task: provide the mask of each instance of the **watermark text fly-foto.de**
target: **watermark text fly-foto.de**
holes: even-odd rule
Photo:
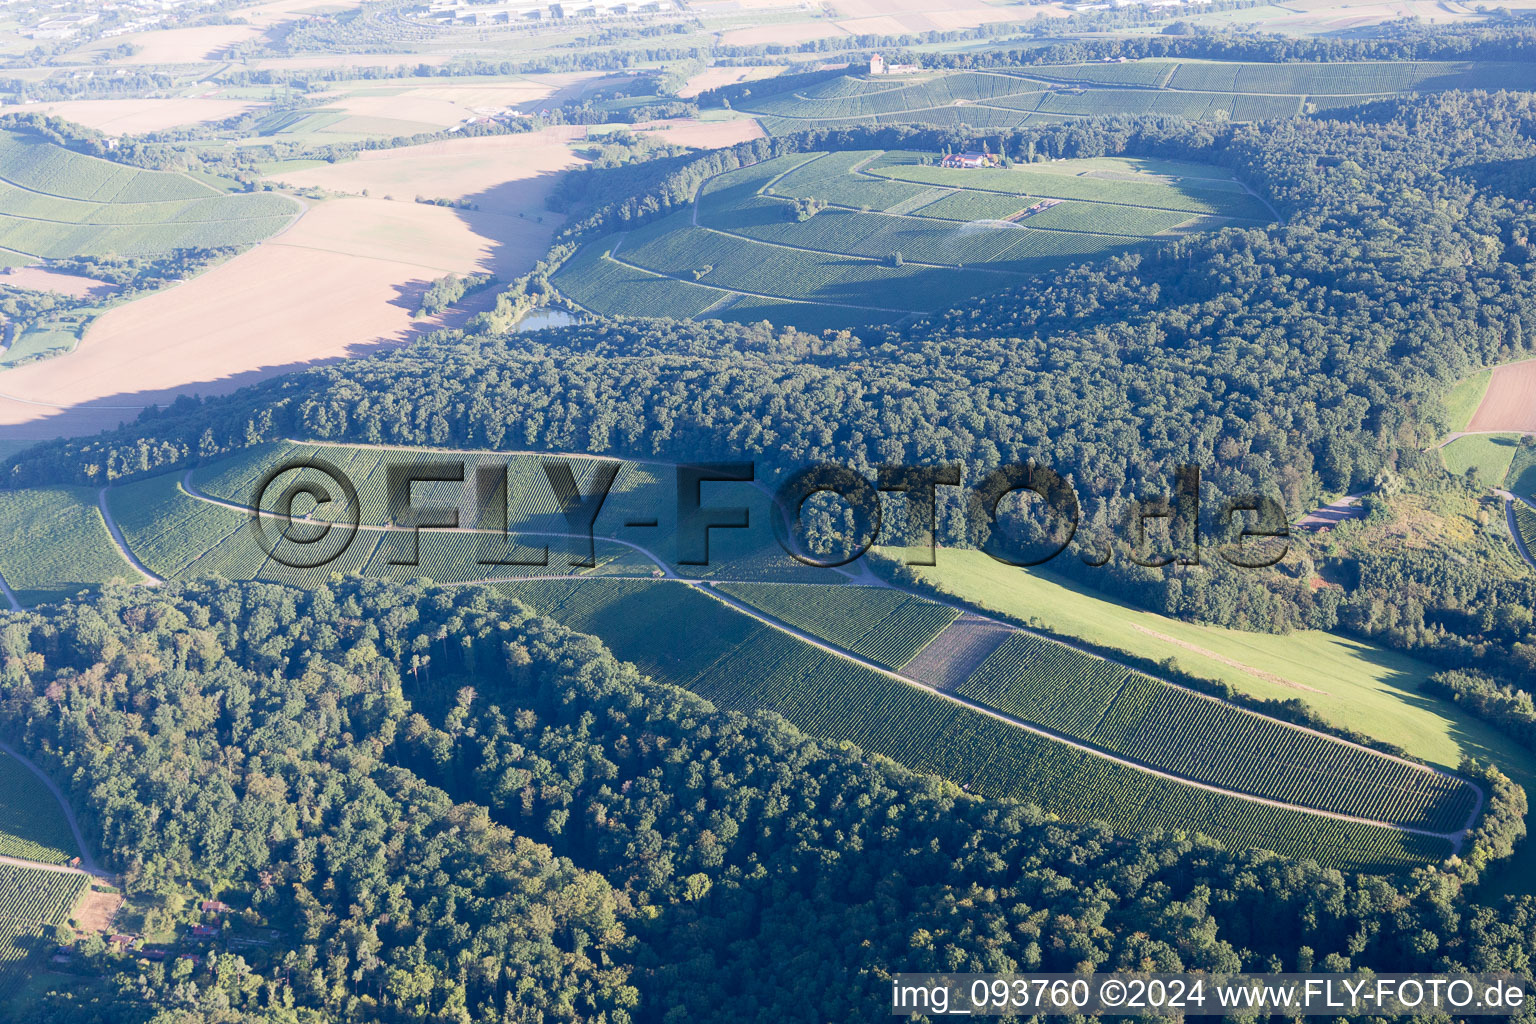
[[[904,501],[909,564],[933,564],[940,488],[955,489],[980,548],[999,562],[1025,567],[1046,564],[1073,544],[1084,515],[1072,484],[1049,467],[1028,463],[1000,466],[965,485],[960,464],[882,466],[870,477],[847,466],[820,463],[782,477],[766,512],[773,534],[788,557],[810,566],[826,568],[852,563],[883,539],[883,494]],[[422,531],[472,531],[493,540],[479,560],[484,565],[549,566],[549,545],[521,545],[513,511],[511,462],[403,456],[383,461],[385,523],[378,528],[405,533],[410,540],[391,556],[391,565],[416,565]],[[343,556],[363,524],[359,487],[343,470],[320,457],[309,457],[275,465],[257,482],[249,502],[252,531],[262,551],[281,564],[304,569],[326,566]],[[678,566],[708,566],[711,532],[746,529],[753,525],[750,507],[707,502],[706,485],[761,484],[751,461],[673,465],[672,507],[623,523],[630,529],[655,529],[667,514]],[[1200,467],[1176,466],[1171,494],[1136,499],[1123,527],[1135,561],[1147,566],[1200,564],[1203,547]],[[571,567],[594,567],[597,521],[625,463],[615,460],[546,458],[537,460],[548,504],[558,509]],[[1215,512],[1219,524],[1240,524],[1235,539],[1216,548],[1222,561],[1244,568],[1267,568],[1285,557],[1289,532],[1285,511],[1273,497],[1257,494],[1226,498]],[[808,503],[823,494],[843,504],[856,535],[835,556],[808,551],[801,529]],[[1004,503],[1010,499],[1027,503],[1034,526],[1029,542],[1010,537],[1002,522]],[[418,501],[417,485],[460,485],[462,500],[451,505]],[[1159,526],[1178,539],[1174,550],[1154,551],[1153,535]],[[1109,558],[1083,553],[1085,563],[1102,566]]]

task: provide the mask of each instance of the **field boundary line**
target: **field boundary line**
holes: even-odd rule
[[[1017,197],[1022,199],[1037,198],[1057,199],[1062,202],[1075,202],[1174,213],[1188,214],[1192,217],[1199,216],[1217,216],[1235,220],[1250,220],[1254,218],[1245,218],[1230,214],[1224,214],[1219,212],[1192,210],[1185,208],[1162,207],[1143,204],[1120,202],[1102,199],[1088,199],[1076,197],[1054,196],[1039,192],[1033,192],[1023,195],[998,189],[991,189],[978,186],[957,186],[958,190]],[[898,177],[894,175],[884,175],[874,171],[865,171],[869,176],[889,181],[918,185],[929,184]],[[1227,190],[1220,190],[1229,195],[1235,194]],[[1263,202],[1262,196],[1253,196]],[[1093,179],[1104,181],[1115,179]],[[1058,177],[1072,177],[1064,174]],[[917,218],[921,219],[938,219],[936,218]]]
[[[957,695],[949,694],[831,644],[813,635],[782,622],[716,589],[713,581],[684,581],[693,585],[723,603],[768,625],[829,653],[901,682],[922,689],[943,699],[1024,730],[1133,769],[1181,784],[1261,804],[1313,815],[1443,840],[1451,845],[1454,853],[1460,853],[1467,831],[1444,833],[1295,804],[1224,788],[1143,764],[1132,759],[1105,751],[1076,738],[1004,713]]]
[[[112,539],[127,562],[143,575],[146,584],[156,585],[166,582],[163,578],[150,571],[138,558],[131,549],[110,511],[107,495],[109,490],[109,486],[103,486],[97,493],[97,505]]]
[[[207,190],[208,195],[175,199],[137,201],[121,204],[109,201],[102,201],[58,194],[31,187],[0,175],[0,182],[24,192],[64,200],[98,206],[129,205],[152,205],[193,202],[203,199],[238,193],[222,193],[205,184],[179,172],[152,171],[123,164],[114,164],[113,166],[129,169],[141,174],[155,174],[166,173],[192,182],[199,187]],[[96,159],[83,154],[76,154],[90,159]]]
[[[82,874],[110,881],[111,876],[100,869],[93,857],[73,810],[57,783],[38,765],[4,741],[0,741],[0,750],[12,757],[27,768],[43,782],[57,802],[69,826],[80,853],[81,866],[54,865],[12,857],[0,857],[0,862],[55,871],[59,873]]]
[[[706,185],[724,175],[756,166],[767,161],[756,161],[750,164],[746,164],[718,172],[702,180],[697,187],[692,199],[692,226],[699,227],[700,206]],[[829,151],[809,156],[783,172],[774,176],[762,185],[754,194],[760,195],[773,184],[789,174],[826,156],[831,155]],[[627,234],[627,231],[619,234]]]
[[[884,261],[880,258],[832,250],[825,250],[779,242],[765,240],[727,230],[701,225],[698,229],[755,244],[818,255],[827,255],[883,265]],[[1015,277],[1023,276],[1018,272],[1008,271],[976,265],[943,264],[903,259],[903,265],[946,270],[967,269],[978,269],[987,273]],[[1003,252],[1012,248],[1016,242]]]
[[[716,284],[704,284],[700,282],[688,280],[679,276],[660,272],[619,259],[609,254],[607,258],[619,265],[657,277],[714,290],[755,297],[774,299],[795,303],[836,308],[853,309],[914,315],[923,311],[864,305],[828,302],[814,299],[748,291]],[[715,229],[701,228],[701,230],[711,231]]]
[[[1482,787],[1476,782],[1439,767],[1418,762],[1383,751],[1307,726],[1284,720],[1144,671],[1115,657],[1086,647],[1069,638],[1020,625],[998,617],[958,599],[944,598],[895,587],[896,589],[943,604],[947,604],[1041,639],[1063,645],[1085,655],[1105,661],[1132,672],[1144,674],[1163,685],[1284,727],[1293,729],[1471,787],[1476,798],[1474,807],[1463,829],[1455,833],[1437,833],[1413,829],[1407,826],[1390,825],[1444,838],[1468,833],[1480,814],[1487,798]]]
[[[779,622],[760,610],[713,590],[716,583],[753,582],[680,577],[667,562],[642,545],[612,537],[602,538],[632,549],[653,561],[671,579],[708,590],[738,610],[805,641],[894,678],[913,684],[995,717],[1106,758],[1197,787],[1241,797],[1251,801],[1448,840],[1458,850],[1485,805],[1485,793],[1479,784],[1449,771],[1372,748],[1320,730],[1281,719],[1147,673],[1112,656],[1089,649],[1066,638],[1015,624],[960,601],[914,591],[882,581],[877,585],[967,613],[1015,632],[1022,632],[1048,642],[1052,642],[1113,665],[1129,673],[1140,673],[1165,685],[1252,716],[1470,787],[1476,802],[1466,824],[1460,831],[1443,833],[1280,801],[1193,780],[1102,750],[1082,740],[1007,715],[948,694],[840,648],[788,624]],[[473,453],[473,449],[423,449],[418,446],[349,444],[345,442],[309,442],[287,439],[287,443],[347,447],[371,447],[389,450],[432,450],[450,453]],[[190,497],[251,514],[253,509],[203,494],[191,485],[192,470],[186,470],[180,486]],[[362,526],[358,529],[385,532],[415,528],[386,526]],[[617,458],[613,460],[671,467],[676,463]],[[529,531],[518,536],[570,537],[564,533]],[[495,454],[553,456],[552,452],[495,452]],[[605,460],[610,457],[578,454],[559,457]],[[560,579],[598,579],[615,577],[561,575]],[[516,578],[465,582],[469,583],[517,582]],[[501,530],[470,530],[466,532],[502,534]],[[278,513],[259,512],[264,517],[283,518]],[[855,581],[845,585],[868,586]]]
[[[1520,529],[1515,506],[1517,502],[1535,510],[1536,504],[1511,492],[1503,490],[1496,490],[1505,500],[1506,524],[1512,540],[1518,552],[1532,569],[1536,571],[1536,556],[1533,556]]]
[[[1128,670],[1122,679],[1115,693],[1093,724],[1087,731],[1088,736],[1096,735],[1109,713],[1124,694],[1136,672]]]

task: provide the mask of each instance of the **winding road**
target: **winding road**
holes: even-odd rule
[[[67,821],[80,854],[81,866],[57,865],[11,857],[0,857],[0,863],[68,874],[82,874],[110,881],[112,876],[99,868],[86,841],[75,814],[60,788],[48,774],[28,758],[7,743],[0,741],[0,750],[9,755],[25,766],[42,781],[57,801]]]
[[[107,499],[108,487],[102,487],[97,493],[97,504],[113,541],[122,555],[144,578],[149,585],[157,585],[164,582],[163,578],[155,574],[143,565],[127,543],[118,525],[112,515]]]
[[[1536,570],[1536,558],[1529,549],[1525,537],[1520,529],[1516,514],[1516,501],[1536,510],[1536,503],[1505,490],[1496,490],[1495,493],[1504,498],[1507,526],[1512,540],[1521,556],[1532,568]]]
[[[601,538],[637,552],[656,566],[663,579],[695,589],[766,626],[793,637],[824,652],[1002,722],[1140,772],[1245,801],[1343,821],[1445,840],[1459,853],[1486,800],[1483,789],[1475,783],[1445,771],[1374,750],[1304,726],[1287,726],[1471,786],[1477,799],[1464,829],[1443,833],[1262,797],[1182,776],[1094,746],[1075,737],[1006,714],[965,697],[942,691],[922,680],[895,671],[780,620],[717,589],[716,581],[681,578],[669,562],[642,544],[612,537]],[[251,516],[251,507],[203,493],[192,481],[193,470],[187,470],[178,482],[179,489],[190,498]],[[390,525],[359,525],[359,532],[409,532],[415,528]],[[570,539],[574,534],[551,531],[529,531],[518,536]],[[1257,712],[1189,689],[1195,695],[1224,704],[1248,714],[1268,719]],[[989,616],[980,616],[1012,629],[1043,637],[1047,636]],[[1047,638],[1092,656],[1104,656],[1051,635]],[[565,574],[535,577],[543,579],[578,579],[613,578]],[[108,516],[114,538],[137,566],[120,534]],[[981,613],[961,603],[941,599],[937,601],[976,615]],[[506,578],[471,580],[452,586],[506,582]],[[278,513],[261,511],[261,517],[282,520],[288,518]],[[500,535],[503,530],[477,529],[468,532]],[[105,515],[107,506],[105,490],[98,496]],[[766,487],[758,481],[756,487],[766,491]]]

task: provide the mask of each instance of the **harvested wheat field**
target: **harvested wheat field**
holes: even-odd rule
[[[219,59],[230,46],[255,40],[263,34],[263,28],[246,24],[230,24],[138,32],[96,41],[70,55],[75,58],[90,56],[126,43],[137,49],[132,55],[115,59],[112,63],[137,65],[158,64],[190,64]]]
[[[691,98],[709,90],[750,81],[756,81],[775,76],[785,69],[781,66],[755,66],[753,67],[734,67],[712,68],[692,76],[678,93],[680,97]]]
[[[40,113],[62,118],[114,136],[149,133],[179,127],[224,120],[261,107],[261,103],[215,98],[187,97],[180,98],[60,101],[19,105],[0,106],[0,114],[23,113]]]
[[[544,224],[511,216],[371,198],[344,198],[316,205],[287,232],[189,282],[109,311],[91,327],[75,352],[0,373],[0,439],[43,438],[105,429],[132,418],[143,405],[167,403],[179,393],[218,394],[307,365],[359,355],[401,343],[445,321],[413,319],[412,314],[429,282],[449,273],[491,272],[505,281],[527,270],[547,248],[557,219],[546,215]]]
[[[978,0],[848,0],[832,0],[831,6],[836,12],[840,27],[856,34],[871,32],[917,32],[974,27],[984,23],[1026,21],[1040,14],[1059,18],[1067,13],[1059,3],[1022,7],[991,4]]]
[[[269,70],[274,71],[380,67],[409,69],[421,65],[437,66],[451,62],[461,55],[448,51],[430,53],[342,53],[284,57],[261,58],[250,61],[248,67],[253,70]]]
[[[104,294],[112,291],[114,286],[94,279],[45,269],[41,267],[13,268],[6,272],[0,272],[0,285],[43,292],[53,292],[70,297],[81,298]]]
[[[232,16],[250,24],[265,28],[317,12],[335,13],[362,6],[362,0],[275,0],[273,2],[239,10]]]
[[[1467,427],[1467,432],[1536,432],[1536,359],[1496,367],[1486,394]]]
[[[586,136],[584,127],[561,126],[529,134],[445,140],[412,147],[364,152],[357,159],[325,166],[277,173],[273,179],[297,187],[313,187],[339,192],[412,200],[416,197],[476,201],[482,210],[512,214],[543,215],[543,200],[553,173],[579,163],[569,144]]]
[[[729,120],[713,121],[702,121],[695,119],[677,119],[642,123],[632,126],[632,130],[658,134],[670,143],[700,149],[722,148],[766,136],[756,118],[740,117]]]
[[[776,44],[791,45],[824,39],[845,37],[848,33],[836,24],[823,20],[817,20],[733,29],[720,33],[719,40],[722,45],[737,46],[771,45]]]

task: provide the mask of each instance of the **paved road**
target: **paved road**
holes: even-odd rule
[[[1536,559],[1528,548],[1527,543],[1520,529],[1516,515],[1515,503],[1519,502],[1536,510],[1536,504],[1524,498],[1502,489],[1494,492],[1504,498],[1507,527],[1514,543],[1520,555],[1532,568],[1536,570]]]
[[[716,589],[713,581],[680,578],[669,563],[642,545],[613,538],[606,538],[638,552],[658,566],[667,579],[693,587],[747,616],[822,650],[995,719],[1133,769],[1212,792],[1265,805],[1446,840],[1459,854],[1468,829],[1475,823],[1485,801],[1482,787],[1451,773],[1367,748],[1310,728],[1283,723],[1299,730],[1360,749],[1377,756],[1472,786],[1477,798],[1465,829],[1443,833],[1285,802],[1240,792],[1168,772],[1094,747],[1066,734],[1012,717],[963,697],[943,692],[920,680],[910,678],[781,621]],[[193,486],[189,469],[179,485],[192,498],[250,514],[251,508],[203,494]],[[1190,689],[1192,694],[1268,720],[1268,716]],[[358,529],[378,532],[401,531],[411,528],[388,526],[363,526]],[[519,535],[558,538],[572,535],[552,532],[537,532]],[[1016,630],[1045,636],[1000,620],[990,619]],[[1068,642],[1068,646],[1099,658],[1104,656]],[[976,614],[969,606],[940,600],[949,605]],[[559,579],[584,579],[597,577],[561,575]],[[284,518],[277,513],[263,513],[263,517]],[[497,529],[470,532],[501,533]],[[499,579],[470,582],[506,582]]]
[[[0,576],[0,592],[9,604],[11,611],[19,611],[23,610],[16,596],[2,576]]]
[[[65,873],[85,874],[104,879],[112,877],[99,868],[80,828],[76,817],[65,795],[51,777],[28,758],[7,743],[0,741],[0,750],[11,756],[31,770],[47,787],[57,801],[68,823],[81,858],[81,867],[77,868],[60,865],[54,865],[8,857],[0,857],[0,863],[5,863]]]
[[[960,696],[939,690],[919,680],[908,677],[863,657],[830,644],[820,638],[775,619],[715,588],[712,583],[694,584],[716,599],[765,624],[826,652],[853,662],[885,676],[922,689],[941,698],[1010,725],[1133,769],[1204,790],[1256,803],[1344,821],[1375,826],[1445,840],[1451,843],[1455,852],[1459,854],[1466,830],[1442,833],[1279,801],[1228,789],[1155,768],[1083,743],[1073,737],[1008,715]],[[1479,811],[1481,806],[1481,793],[1479,789]]]
[[[152,585],[163,583],[163,579],[152,572],[140,562],[127,543],[110,511],[107,499],[108,487],[102,487],[98,492],[98,507],[103,517],[112,539],[125,559],[143,576],[146,582]]]

